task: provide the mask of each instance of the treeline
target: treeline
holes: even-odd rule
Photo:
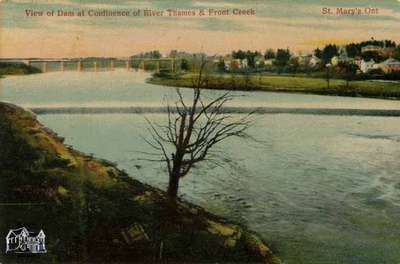
[[[389,57],[388,53],[392,54],[392,57],[400,60],[400,45],[396,45],[396,42],[389,40],[369,40],[356,43],[350,43],[344,46],[346,53],[349,58],[360,58],[368,61],[372,59],[376,62],[381,62]],[[314,55],[320,59],[321,59],[324,65],[330,63],[331,59],[335,56],[339,56],[340,47],[335,44],[329,44],[320,49],[318,48],[314,50]],[[393,52],[388,52],[387,54],[375,51],[370,51],[362,52],[362,48],[370,45],[378,47],[383,48],[393,49]]]
[[[162,57],[162,54],[157,50],[152,50],[154,51],[150,51],[142,53],[136,54],[130,57],[137,58],[147,58],[158,59]]]
[[[23,63],[16,63],[0,62],[0,76],[5,75],[22,75],[27,74],[40,73],[41,71],[40,69],[27,65]]]

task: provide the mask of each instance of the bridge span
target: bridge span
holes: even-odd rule
[[[47,58],[4,58],[0,59],[0,62],[13,63],[22,63],[34,67],[39,68],[42,72],[55,71],[112,71],[116,68],[124,68],[129,71],[134,70],[142,70],[159,72],[163,70],[166,71],[175,72],[179,66],[177,63],[180,59],[172,58],[136,58],[131,58],[63,58],[59,59]]]

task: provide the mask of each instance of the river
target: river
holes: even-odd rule
[[[339,115],[324,115],[319,109],[400,110],[400,101],[280,93],[240,92],[230,106],[245,109],[262,107],[270,109],[280,108],[317,109],[311,114],[295,114],[288,111],[277,114],[258,114],[249,132],[258,141],[247,141],[231,139],[220,146],[226,163],[223,167],[207,164],[202,165],[182,180],[181,194],[183,198],[196,203],[215,213],[244,224],[261,235],[284,262],[289,264],[314,263],[397,263],[400,257],[400,118],[392,116],[351,115],[345,111]],[[84,152],[113,161],[135,178],[164,189],[168,180],[164,168],[161,164],[142,161],[143,156],[140,152],[148,149],[141,137],[147,137],[145,116],[158,124],[164,122],[166,117],[162,111],[135,113],[104,111],[94,114],[63,111],[55,114],[57,109],[130,108],[162,107],[166,101],[173,102],[174,89],[145,83],[148,73],[120,71],[109,72],[61,72],[24,76],[11,76],[0,80],[0,100],[14,103],[32,109],[42,108],[46,114],[37,116],[41,122],[66,138],[66,143]],[[214,96],[222,91],[206,91],[207,96]],[[182,89],[186,97],[193,92],[189,89]]]

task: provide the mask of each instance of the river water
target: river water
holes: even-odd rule
[[[204,207],[209,210],[244,224],[261,235],[285,263],[398,263],[400,256],[400,120],[396,117],[353,115],[320,115],[317,110],[314,114],[258,114],[249,132],[258,141],[229,140],[220,146],[225,162],[223,167],[207,164],[202,165],[182,180],[181,196]],[[0,81],[0,100],[15,103],[32,109],[41,107],[47,111],[45,115],[39,115],[39,120],[66,138],[66,143],[84,152],[113,161],[135,178],[164,189],[168,179],[161,164],[142,161],[143,155],[139,152],[149,150],[141,137],[147,137],[145,117],[157,123],[165,122],[165,114],[158,112],[135,114],[122,113],[70,114],[66,111],[56,114],[51,109],[132,107],[161,107],[168,100],[173,101],[174,89],[146,84],[145,79],[150,75],[139,72],[114,71],[110,72],[70,72],[8,77]],[[400,102],[382,100],[279,93],[240,92],[231,106],[245,108],[268,107],[327,109],[400,110]],[[191,89],[182,89],[184,95],[191,95]],[[220,93],[209,91],[205,94],[210,97]]]

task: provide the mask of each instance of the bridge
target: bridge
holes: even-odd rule
[[[64,71],[68,70],[83,71],[97,71],[101,70],[112,71],[116,68],[124,68],[129,71],[133,69],[139,70],[148,70],[158,72],[165,70],[173,72],[176,72],[178,67],[177,62],[181,59],[165,57],[167,58],[138,58],[133,57],[129,58],[70,58],[72,59],[64,58],[60,59],[46,58],[0,58],[0,62],[17,63],[21,63],[38,68],[43,72],[49,72],[49,66],[51,66],[51,71]]]

